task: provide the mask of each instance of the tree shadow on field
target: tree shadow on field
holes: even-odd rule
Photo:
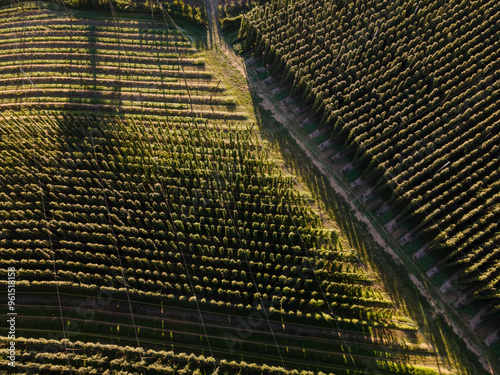
[[[361,262],[383,287],[399,310],[416,321],[420,331],[431,344],[436,352],[444,356],[443,361],[438,361],[438,355],[434,364],[442,371],[447,365],[456,366],[464,374],[487,374],[478,362],[476,357],[455,334],[452,329],[421,294],[410,278],[411,271],[395,262],[391,256],[374,240],[366,225],[357,220],[351,208],[341,196],[335,192],[324,175],[311,163],[300,147],[290,135],[288,130],[273,117],[271,112],[262,108],[261,101],[256,92],[251,89],[252,99],[262,138],[271,143],[273,149],[278,150],[283,162],[284,168],[299,178],[301,184],[313,195],[316,208],[327,214],[329,220],[323,224],[338,228],[350,247],[356,249]]]
[[[172,15],[172,18],[176,24],[186,35],[197,51],[207,50],[208,46],[207,26],[201,26],[190,23],[180,18],[175,15]],[[175,26],[174,26],[169,23],[169,28],[172,30],[176,30]],[[161,23],[162,27],[165,27],[165,24],[162,18]]]

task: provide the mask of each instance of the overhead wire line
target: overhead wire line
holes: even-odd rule
[[[114,20],[116,31],[116,35],[124,54],[126,62],[130,77],[133,83],[134,87],[138,93],[141,107],[141,112],[144,113],[144,108],[143,97],[142,93],[138,87],[136,81],[134,74],[132,73],[131,64],[128,57],[128,51],[120,35],[120,28],[118,19],[117,19],[115,10],[111,0],[109,0],[110,9]]]
[[[80,80],[81,89],[80,92],[82,102],[83,104],[83,94],[85,88],[93,96],[94,92],[86,83],[81,72],[77,68],[75,70]],[[74,20],[67,8],[63,0],[56,0],[64,9],[66,15],[70,22],[70,30],[73,31],[73,26]],[[71,45],[73,46],[75,52],[78,52],[79,49],[74,40],[71,32],[66,28],[64,28],[65,34],[69,37]]]
[[[274,340],[279,355],[284,369],[286,368],[283,357],[279,348],[276,337],[265,306],[261,296],[260,299],[260,304],[264,313]],[[234,222],[234,218],[227,205],[224,201],[219,192],[219,198],[222,204],[227,211],[239,240],[240,245],[243,248],[241,237],[239,231]],[[246,253],[244,253],[245,261],[249,269],[253,284],[256,289],[257,293],[259,292],[258,287],[249,263]],[[165,13],[177,29],[185,38],[189,39],[185,34],[168,14],[168,13],[164,11],[162,6],[159,4],[165,16]],[[218,185],[222,186],[220,181],[219,174],[216,167],[214,166],[214,162],[215,161],[211,160],[212,169],[216,176],[217,177]],[[216,76],[214,72],[208,67],[214,76]],[[193,44],[190,42],[191,46]],[[219,82],[217,86],[221,83]],[[257,136],[257,133],[254,134]],[[355,363],[353,359],[353,363]],[[351,356],[352,359],[352,353]]]
[[[317,266],[315,257],[310,255],[309,252],[308,247],[303,240],[301,232],[298,228],[292,215],[287,206],[287,212],[298,235],[305,251],[307,258],[310,259],[310,262],[313,267],[312,271],[313,271],[314,278],[317,284],[321,294],[328,307],[330,314],[334,317],[338,316],[334,312],[328,300],[320,281],[319,280],[316,272]],[[339,323],[337,319],[333,318],[335,322],[337,329],[344,344],[350,356],[352,362],[355,368],[356,374],[362,374],[359,370],[357,366],[352,353],[351,348],[347,343]],[[291,186],[287,188],[288,190]]]
[[[143,119],[140,117],[140,123],[145,131],[148,142],[150,156],[156,168],[156,177],[159,182],[161,193],[164,198],[165,203],[167,207],[170,219],[170,223],[175,234],[176,239],[179,249],[183,264],[195,302],[198,313],[207,342],[208,347],[211,357],[215,359],[207,330],[198,300],[196,292],[189,269],[185,254],[183,250],[183,244],[181,244],[171,208],[170,198],[165,190],[158,164],[158,158],[153,156],[155,152],[150,137],[150,133],[147,126],[143,123]],[[151,129],[155,128],[149,118]],[[155,136],[156,140],[159,136]],[[170,129],[167,129],[170,134]],[[161,138],[164,138],[163,133]],[[214,362],[214,367],[217,365]],[[169,134],[170,137],[174,135]]]
[[[52,236],[50,227],[46,212],[44,193],[42,182],[40,176],[39,164],[36,157],[37,150],[36,152],[35,132],[37,125],[33,122],[32,117],[28,116],[32,127],[33,162],[37,173],[37,180],[40,191],[40,195],[42,207],[43,216],[47,232],[48,241],[50,246],[53,269],[54,280],[55,284],[58,302],[61,325],[63,336],[63,345],[65,350],[67,363],[70,374],[73,374],[72,368],[69,355],[66,341],[68,340],[68,336],[66,332],[63,312],[58,280],[56,264],[55,251],[52,240]]]
[[[191,40],[186,34],[177,24],[169,14],[169,13],[165,11],[159,0],[156,0],[162,12],[164,19],[166,25],[168,26],[166,18],[168,18],[171,23],[173,24],[176,29],[185,39],[194,50],[197,50],[195,46],[193,44]],[[209,70],[213,77],[218,78],[219,78],[219,83],[217,84],[217,88],[221,83],[224,90],[228,91],[227,87],[224,84],[224,83],[208,64],[205,64],[205,68]],[[239,102],[238,105],[239,107]]]
[[[213,351],[203,317],[194,286],[184,252],[177,232],[175,232],[176,239],[178,243],[183,263],[195,301],[197,309],[210,352],[212,357],[215,358],[213,355]],[[161,189],[168,211],[174,231],[176,228],[172,213],[171,206],[169,202],[169,198],[166,193],[161,179],[157,179],[161,182],[160,185]],[[118,36],[128,64],[130,76],[134,82],[134,86],[139,93],[142,109],[142,95],[135,82],[135,78],[131,71],[126,49],[121,37]],[[192,113],[193,111],[193,105],[186,78],[182,66],[182,61],[179,61],[179,55],[177,47],[174,40],[174,48],[176,52],[176,57],[179,62],[187,89],[190,100]],[[111,1],[109,0],[111,10],[117,31],[119,31],[119,26],[114,8]],[[159,176],[159,169],[157,159],[153,158],[158,176]],[[164,18],[169,36],[171,36],[170,29],[166,20],[165,15]],[[148,135],[148,141],[152,156],[153,148]],[[147,131],[147,127],[143,123],[141,118],[141,123]]]
[[[159,0],[156,0],[160,8],[168,34],[174,46],[175,54],[180,68],[182,73],[186,88],[189,98],[191,106],[191,112],[194,113],[193,105],[193,101],[191,95],[189,86],[185,75],[184,68],[182,62],[183,57],[179,54],[177,46],[176,41],[172,40],[172,35],[166,18],[168,17],[174,25],[178,28],[177,26],[170,16],[165,10]],[[190,41],[189,40],[186,35],[182,34],[186,40]]]
[[[122,280],[125,290],[129,307],[132,324],[134,328],[134,332],[137,345],[138,348],[142,348],[138,336],[138,332],[136,324],[129,292],[128,283],[126,278],[124,269],[122,261],[122,257],[118,243],[116,234],[114,230],[114,224],[111,218],[108,201],[108,197],[106,193],[106,189],[102,179],[102,175],[100,166],[97,157],[96,150],[96,146],[93,135],[92,136],[92,131],[88,131],[91,140],[93,157],[94,159],[99,177],[99,180],[104,201],[107,212],[107,217],[111,232],[113,238],[114,246],[116,250],[118,261],[121,273]],[[143,374],[145,375],[144,366],[142,364],[141,369]],[[140,354],[141,359],[142,361],[142,354]]]
[[[267,309],[262,298],[259,291],[257,282],[256,281],[245,251],[243,251],[244,258],[248,268],[252,281],[252,283],[257,293],[259,293],[259,304],[265,317],[269,327],[270,332],[273,338],[281,362],[284,369],[287,369],[281,352],[280,347],[277,341],[276,336],[268,315]],[[214,165],[214,161],[210,158],[209,160],[212,166],[212,170],[215,174],[219,188],[218,193],[221,204],[227,212],[231,220],[241,248],[245,250],[245,246],[243,245],[241,236],[237,227],[232,213],[224,199],[221,191],[222,187],[217,167]]]

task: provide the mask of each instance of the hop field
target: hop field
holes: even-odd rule
[[[312,1],[273,1],[255,9],[244,17],[240,35],[269,68],[313,114],[320,124],[319,129],[329,135],[326,144],[336,143],[341,150],[352,153],[355,170],[346,175],[350,183],[373,183],[368,199],[385,190],[390,191],[383,207],[397,208],[387,214],[395,218],[396,225],[409,228],[398,240],[425,244],[414,250],[415,260],[426,256],[433,261],[429,275],[441,271],[442,289],[448,291],[452,285],[460,286],[456,303],[458,307],[476,300],[484,300],[479,318],[486,320],[499,316],[499,197],[500,144],[499,117],[499,2],[486,0],[473,3],[461,1],[420,3],[416,1],[348,2]]]
[[[36,4],[1,9],[0,96],[0,241],[1,285],[6,288],[8,267],[16,267],[16,345],[18,370],[26,372],[67,373],[307,374],[320,373],[349,374],[424,374],[449,373],[453,370],[421,334],[416,323],[397,308],[374,274],[368,271],[339,231],[325,228],[304,194],[297,190],[292,176],[285,174],[242,111],[187,38],[173,23],[150,22],[129,14],[79,12]],[[8,349],[1,347],[1,368],[7,367]]]

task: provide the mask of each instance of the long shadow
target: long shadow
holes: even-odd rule
[[[98,41],[97,29],[95,25],[86,25],[87,36],[86,34],[88,44],[87,49],[90,55],[89,61],[90,63],[92,78],[92,85],[95,90],[98,84],[97,81],[97,57],[96,44]]]
[[[110,99],[112,100],[113,109],[113,113],[120,112],[123,106],[122,92],[121,77],[121,72],[118,80],[110,84],[99,80],[98,76],[96,75],[105,73],[105,70],[99,68],[98,63],[105,64],[98,55],[98,48],[97,50],[100,34],[97,27],[94,25],[89,25],[87,29],[88,31],[87,37],[88,43],[88,50],[90,54],[90,61],[92,69],[93,81],[93,88],[95,91],[95,97],[91,98],[91,104],[100,104],[106,97],[102,95],[98,89],[98,86],[104,87],[113,92]],[[116,37],[117,49],[122,52],[121,42],[118,35]],[[123,52],[120,53],[118,57],[120,62],[120,68],[124,57],[122,57]],[[126,67],[122,69],[128,69]]]
[[[193,45],[198,51],[205,50],[208,48],[208,32],[206,26],[193,25],[178,17],[174,14],[172,18],[176,24],[189,38],[190,41]],[[163,19],[158,22],[157,27],[160,26],[163,28],[166,28]],[[174,26],[169,23],[168,27],[172,30],[176,30],[175,26]]]
[[[73,109],[89,111],[102,111],[103,100],[107,99],[111,100],[112,106],[118,110],[123,106],[121,91],[120,79],[112,84],[102,81],[98,74],[104,74],[106,70],[102,70],[99,65],[103,63],[101,58],[98,54],[98,45],[100,34],[97,25],[90,24],[83,27],[86,42],[82,49],[80,48],[83,52],[86,59],[83,64],[83,68],[77,67],[72,67],[74,61],[80,59],[74,56],[77,54],[76,45],[74,50],[69,54],[69,58],[72,75],[78,80],[78,91],[75,90],[69,97],[69,103],[75,103],[76,105],[70,105],[68,109]],[[103,86],[109,91],[113,91],[112,95],[108,97],[102,93]],[[67,32],[71,35],[72,29]]]

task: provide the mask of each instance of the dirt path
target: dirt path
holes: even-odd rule
[[[208,45],[210,49],[215,50],[224,43],[224,42],[221,36],[218,19],[218,0],[205,0],[206,10],[207,10],[208,32]]]
[[[237,56],[232,49],[227,44],[222,36],[218,20],[219,16],[218,11],[218,0],[205,0],[207,12],[208,26],[208,41],[210,49],[215,52],[223,52],[230,60],[231,64],[242,76],[247,76],[246,67],[242,58]]]

